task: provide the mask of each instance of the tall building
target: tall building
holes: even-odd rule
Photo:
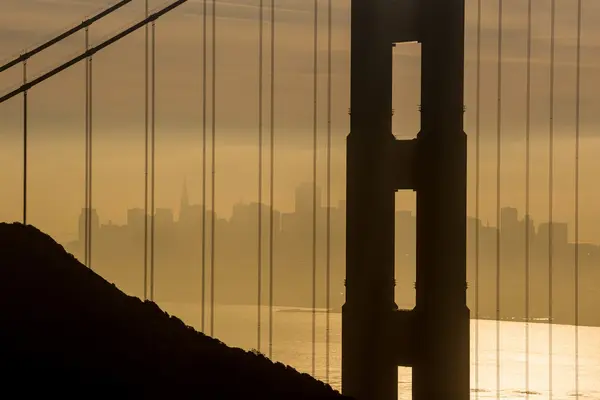
[[[189,211],[189,197],[187,187],[187,182],[188,181],[184,180],[180,202],[179,217],[179,221],[185,220],[186,213]]]
[[[85,243],[86,231],[86,224],[87,212],[88,208],[82,208],[79,218],[79,239],[80,243]],[[96,209],[91,209],[91,217],[90,224],[91,224],[90,228],[93,237],[95,232],[98,232],[100,226],[98,213],[97,213]]]
[[[127,210],[127,225],[130,230],[136,232],[142,232],[144,228],[144,222],[145,214],[143,209],[139,208],[135,208]]]
[[[155,211],[155,223],[157,227],[164,228],[170,228],[174,223],[174,218],[172,210],[168,208],[157,208]]]
[[[515,232],[518,227],[519,223],[518,218],[518,209],[511,207],[505,207],[501,209],[501,223],[500,227],[501,232],[506,233]]]
[[[313,183],[302,183],[296,188],[295,195],[295,212],[300,215],[311,215],[313,211]],[[322,192],[321,188],[317,186],[316,191],[317,209],[321,208],[322,203]]]
[[[547,247],[549,241],[549,237],[550,229],[552,229],[552,245],[554,249],[565,247],[568,242],[568,226],[566,223],[556,222],[551,223],[545,222],[540,224],[538,230],[539,234],[538,234],[540,241],[545,242]]]

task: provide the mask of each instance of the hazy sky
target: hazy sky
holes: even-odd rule
[[[156,23],[156,175],[157,207],[177,207],[184,176],[188,179],[193,202],[200,202],[202,155],[202,80],[203,48],[202,1],[191,0]],[[126,207],[143,206],[144,148],[144,29],[93,57],[94,202],[104,219],[123,223]],[[217,1],[216,34],[216,142],[217,210],[226,215],[234,202],[257,199],[259,0]],[[83,202],[84,66],[79,64],[31,90],[29,106],[30,144],[30,220],[57,235],[74,234],[76,217]],[[276,0],[275,76],[276,208],[291,210],[294,186],[312,178],[313,92],[313,1]],[[504,15],[502,59],[502,205],[512,205],[524,210],[524,166],[527,0],[503,0]],[[573,221],[575,97],[576,1],[557,0],[554,103],[555,151],[554,218],[564,221]],[[596,94],[600,85],[600,3],[585,0],[581,60],[581,187],[581,240],[600,240],[595,179],[600,139],[596,127],[600,125],[600,98]],[[0,22],[0,59],[7,59],[83,20],[115,1],[97,0],[3,0]],[[549,119],[550,0],[533,0],[534,14],[532,60],[532,214],[537,221],[548,219],[548,145]],[[495,222],[496,192],[497,73],[498,1],[482,0],[480,135],[482,139],[481,184],[482,218]],[[349,79],[349,1],[333,0],[332,65],[333,194],[335,203],[344,196],[344,138],[348,131]],[[20,215],[22,164],[21,145],[22,97],[0,105],[1,177],[3,192],[0,219],[18,219]],[[403,137],[415,136],[419,126],[419,45],[407,44],[395,47],[394,132]],[[466,130],[470,138],[470,214],[474,214],[474,186],[477,0],[467,0]],[[326,1],[319,2],[318,183],[325,184],[327,50]],[[30,78],[82,52],[85,41],[81,33],[32,60],[27,70]],[[90,29],[93,45],[143,17],[143,0],[137,0]],[[265,175],[268,170],[270,38],[269,9],[265,6],[264,43],[264,93]],[[207,136],[211,136],[211,24],[207,52],[208,75]],[[0,88],[16,87],[23,76],[19,66],[1,75]],[[400,196],[403,208],[411,207],[410,194]],[[265,201],[268,194],[268,175],[265,176]],[[150,1],[152,9],[164,2]]]

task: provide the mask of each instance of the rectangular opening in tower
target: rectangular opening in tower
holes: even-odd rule
[[[412,309],[415,305],[416,258],[416,192],[412,191],[397,191],[396,196],[395,229],[395,276],[396,280],[395,293],[396,304],[403,309]]]
[[[418,43],[402,43],[396,45],[393,49],[393,83],[392,102],[393,106],[392,131],[398,139],[410,139],[415,137],[420,128],[420,117],[419,106],[421,95],[421,45]]]

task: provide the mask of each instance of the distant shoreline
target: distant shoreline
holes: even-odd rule
[[[471,317],[471,320],[497,321],[506,322],[512,322],[525,323],[527,322],[539,324],[548,324],[548,318],[531,318],[528,320],[524,318],[502,318],[498,321],[495,317],[483,316],[478,317],[480,318],[475,318]],[[313,311],[312,309],[302,308],[287,308],[277,310],[277,312],[288,313],[312,313]],[[333,314],[341,314],[341,309],[330,309],[329,312]],[[317,309],[313,312],[323,314],[327,313],[327,309]],[[555,322],[552,325],[556,325],[575,326],[571,324],[566,324]],[[580,324],[579,326],[595,327],[596,328],[600,327],[595,325],[584,325]]]
[[[308,306],[303,307],[284,305],[275,305],[274,303],[273,308],[274,312],[286,314],[312,314],[313,310]],[[525,318],[516,318],[518,317],[508,318],[505,317],[500,319],[499,321],[504,322],[527,323],[526,322],[537,324],[548,324],[548,318],[530,318],[528,322]],[[231,307],[256,307],[256,304],[230,303],[219,303],[216,305]],[[158,303],[174,304],[199,306],[199,304],[193,303],[167,301],[158,299]],[[491,321],[497,321],[495,317],[487,316],[479,316],[479,318],[475,318],[472,314],[470,320]],[[561,322],[555,318],[552,325],[561,326],[575,326],[574,324]],[[577,326],[581,327],[600,328],[600,324],[581,323]],[[341,307],[334,307],[329,310],[329,314],[341,315]],[[315,314],[327,314],[327,309],[325,308],[315,308]],[[412,308],[410,306],[403,305],[398,307],[405,310]],[[263,307],[269,307],[268,305],[262,304]]]

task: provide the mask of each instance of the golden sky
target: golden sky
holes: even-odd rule
[[[202,1],[192,0],[158,21],[156,28],[156,71],[157,207],[177,207],[184,176],[188,179],[193,200],[199,203],[202,160],[202,104],[203,28]],[[144,107],[144,29],[93,57],[94,184],[94,201],[104,220],[124,221],[126,208],[143,205]],[[257,199],[259,0],[218,1],[216,22],[216,64],[217,204],[226,215],[234,202]],[[80,63],[32,90],[29,97],[30,153],[30,217],[60,234],[70,235],[83,200],[84,68]],[[313,1],[276,0],[275,77],[276,207],[287,211],[292,208],[293,188],[300,182],[312,179],[313,91]],[[502,204],[524,209],[524,161],[527,8],[525,0],[503,0],[502,96]],[[555,219],[573,222],[575,97],[576,1],[557,0],[555,51]],[[589,226],[582,223],[582,237],[600,241],[600,232],[591,221],[600,217],[594,206],[596,155],[600,147],[596,127],[600,125],[600,97],[595,94],[600,86],[600,3],[584,0],[581,71],[581,132],[582,138],[581,212]],[[0,16],[0,60],[8,59],[82,21],[115,1],[83,0],[3,0]],[[536,220],[548,219],[548,144],[549,120],[550,0],[533,0],[534,14],[532,60],[532,214]],[[481,181],[482,217],[494,223],[496,190],[497,73],[498,1],[482,0],[480,135],[482,139]],[[333,0],[332,75],[333,194],[335,203],[344,196],[344,139],[348,129],[349,79],[349,0]],[[19,219],[20,208],[22,97],[0,105],[0,138],[2,142],[0,180],[8,189],[0,219]],[[408,138],[419,130],[419,45],[406,44],[395,47],[394,132]],[[467,0],[465,128],[470,138],[470,211],[473,215],[474,185],[477,0]],[[327,2],[319,1],[318,95],[318,184],[325,185],[327,26]],[[144,0],[137,0],[91,28],[92,45],[142,18]],[[84,41],[81,33],[30,61],[29,79],[83,51]],[[265,183],[268,179],[270,33],[269,8],[264,9],[264,83]],[[23,76],[19,66],[1,75],[0,88],[16,87]],[[209,23],[207,135],[211,134],[211,26]],[[151,9],[165,2],[151,1]],[[401,206],[410,207],[408,199]]]

